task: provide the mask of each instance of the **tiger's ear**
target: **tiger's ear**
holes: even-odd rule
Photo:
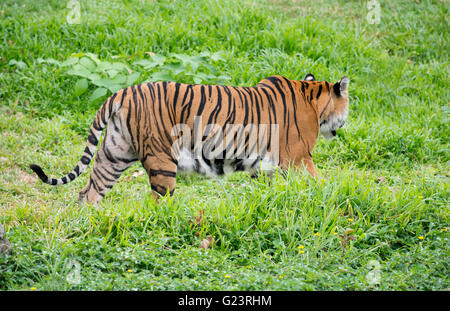
[[[310,73],[309,73],[305,76],[304,80],[307,81],[316,81],[315,77]]]
[[[348,94],[347,92],[349,84],[350,81],[348,77],[345,76],[338,81],[338,82],[333,85],[333,89],[336,95],[339,96],[347,96]]]

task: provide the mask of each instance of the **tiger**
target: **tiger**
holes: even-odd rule
[[[63,185],[71,182],[84,172],[94,157],[104,128],[107,129],[95,158],[91,174],[86,186],[79,193],[79,203],[99,203],[127,168],[139,161],[147,173],[153,196],[158,200],[162,196],[174,194],[177,173],[196,172],[210,176],[226,174],[236,171],[247,171],[253,176],[274,171],[277,167],[284,171],[291,167],[298,170],[305,170],[316,179],[318,174],[311,155],[320,131],[327,140],[337,136],[337,130],[345,124],[349,111],[348,94],[349,78],[345,76],[335,83],[316,80],[313,74],[307,74],[303,80],[291,80],[277,74],[261,80],[255,87],[194,84],[188,84],[168,81],[146,82],[121,89],[105,100],[97,112],[89,131],[85,149],[78,163],[70,173],[58,179],[48,177],[40,166],[31,163],[30,167],[44,183],[51,185]],[[212,152],[203,152],[206,145],[215,143]],[[183,135],[190,130],[198,132],[194,135]],[[266,137],[259,140],[254,137]]]

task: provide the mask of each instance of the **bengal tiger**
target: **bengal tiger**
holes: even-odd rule
[[[217,85],[186,84],[173,82],[151,82],[127,87],[110,96],[100,107],[90,128],[86,146],[79,162],[71,172],[59,179],[49,178],[38,165],[30,164],[31,168],[43,182],[52,185],[68,184],[84,172],[94,156],[102,132],[106,127],[106,132],[96,157],[88,183],[79,194],[79,202],[98,203],[112,187],[124,171],[137,161],[141,162],[148,175],[153,195],[157,197],[174,193],[177,172],[194,171],[208,175],[218,175],[235,171],[248,171],[253,175],[262,172],[271,172],[276,167],[286,170],[291,164],[295,168],[305,168],[314,177],[318,176],[312,157],[312,152],[320,131],[328,139],[335,137],[338,129],[344,125],[348,115],[348,91],[349,79],[345,76],[336,83],[317,81],[312,74],[307,74],[303,80],[290,80],[281,76],[271,76],[261,81],[254,87],[237,87]],[[214,142],[224,148],[212,147],[213,158],[207,156],[204,151],[196,149],[195,138],[205,146]],[[187,130],[197,130],[196,137],[182,135]],[[267,137],[266,142],[253,139],[262,136]]]

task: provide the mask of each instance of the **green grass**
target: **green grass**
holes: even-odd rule
[[[0,3],[0,219],[14,248],[11,256],[0,255],[0,289],[77,290],[107,289],[196,290],[449,290],[449,113],[448,6],[445,1],[381,1],[381,24],[368,24],[365,1],[246,1],[240,5],[227,1],[81,1],[81,24],[68,24],[66,1],[6,1]],[[61,63],[77,52],[94,53],[104,61],[118,61],[129,64],[147,57],[144,52],[192,54],[224,51],[224,61],[215,63],[215,70],[231,78],[226,84],[251,86],[273,73],[299,80],[311,71],[319,80],[336,81],[345,75],[350,77],[350,118],[334,142],[319,138],[313,157],[325,182],[318,183],[307,176],[292,171],[286,176],[276,176],[269,182],[239,173],[211,180],[197,175],[179,177],[174,198],[164,198],[159,205],[152,200],[147,175],[132,174],[143,169],[137,165],[128,170],[98,207],[77,205],[77,194],[88,180],[89,171],[68,186],[51,188],[37,180],[28,168],[28,163],[39,163],[52,175],[57,176],[72,169],[82,153],[90,124],[100,104],[88,100],[93,88],[81,96],[75,96],[73,85],[78,81],[63,68],[37,60],[53,58]],[[349,228],[356,240],[350,240],[342,256],[341,236]],[[198,247],[202,239],[213,236],[213,246],[206,250]],[[379,284],[371,283],[368,274],[379,274]],[[80,282],[67,282],[75,275]],[[194,220],[204,210],[201,222]],[[374,259],[380,268],[370,265]],[[144,72],[139,81],[149,77]]]

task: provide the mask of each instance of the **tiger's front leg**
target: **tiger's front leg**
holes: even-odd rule
[[[170,156],[162,154],[158,156],[151,156],[146,158],[142,163],[149,177],[149,181],[151,186],[153,197],[157,200],[168,193],[172,196],[175,188],[176,182],[177,164],[173,162]]]
[[[301,170],[306,169],[311,176],[316,179],[319,177],[318,173],[314,164],[312,157],[303,157],[296,159],[292,162],[287,159],[283,159],[280,161],[280,165],[281,169],[286,170],[288,170],[289,166],[293,163],[293,168],[298,171]]]
[[[300,167],[305,167],[306,169],[310,174],[310,175],[316,179],[319,177],[317,176],[319,176],[315,166],[312,158],[305,158],[300,161]]]

